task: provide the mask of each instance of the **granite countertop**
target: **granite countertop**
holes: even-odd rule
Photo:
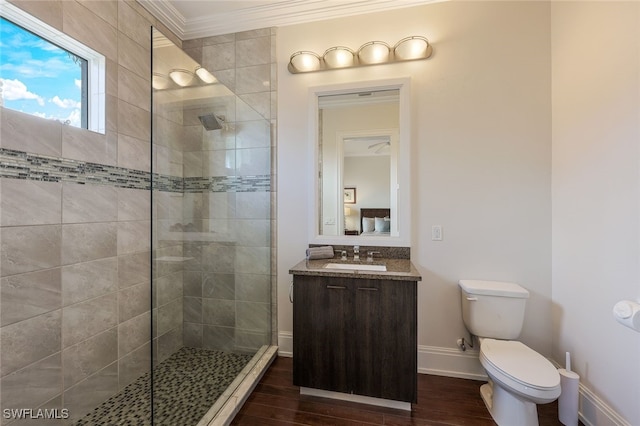
[[[290,269],[289,273],[295,275],[359,278],[364,279],[398,280],[407,281],[422,281],[421,275],[409,259],[376,258],[374,262],[367,262],[365,258],[359,262],[349,261],[343,261],[339,259],[303,260]],[[369,264],[381,264],[386,265],[387,271],[352,270],[326,269],[323,266],[328,263]]]

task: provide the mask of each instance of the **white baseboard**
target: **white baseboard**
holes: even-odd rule
[[[477,349],[469,350],[463,352],[456,348],[449,348],[429,346],[418,346],[418,373],[485,381],[487,377],[479,361],[479,354]],[[583,384],[579,384],[579,417],[581,422],[588,426],[632,426],[626,420]],[[278,355],[289,357],[293,356],[293,336],[291,332],[280,332],[278,336]]]
[[[418,373],[428,374],[477,380],[486,380],[487,377],[479,361],[479,354],[477,350],[468,350],[464,352],[458,349],[428,346],[418,346]]]
[[[584,385],[580,382],[579,389],[579,419],[587,426],[632,426],[627,421]]]
[[[278,356],[291,357],[293,356],[293,332],[278,332]]]

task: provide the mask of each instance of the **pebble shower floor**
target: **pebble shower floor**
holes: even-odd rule
[[[154,426],[196,425],[225,390],[251,359],[252,355],[239,354],[210,350],[184,347],[157,366],[154,370]],[[152,392],[149,372],[126,387],[74,424],[78,426],[144,426],[151,425],[150,398]]]

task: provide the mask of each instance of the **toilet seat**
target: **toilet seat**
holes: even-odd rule
[[[482,339],[480,350],[480,361],[490,377],[523,396],[534,399],[540,403],[552,401],[560,396],[560,377],[556,368],[545,358],[519,341],[509,341],[490,339]]]

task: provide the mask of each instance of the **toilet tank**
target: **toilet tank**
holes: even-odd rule
[[[465,326],[475,336],[506,340],[517,339],[521,332],[524,319],[526,301],[529,296],[529,292],[518,284],[506,282],[475,280],[460,280],[461,296],[463,319]]]

